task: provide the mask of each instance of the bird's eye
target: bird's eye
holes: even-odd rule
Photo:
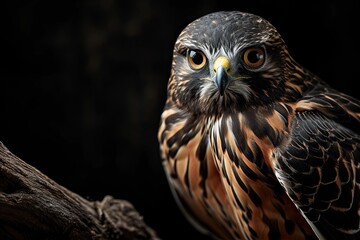
[[[192,69],[197,70],[198,70],[204,67],[207,61],[205,54],[199,50],[188,50],[187,53],[187,59],[189,64]]]
[[[264,64],[265,60],[265,52],[263,48],[257,47],[251,47],[246,50],[243,55],[243,61],[248,68],[252,69],[256,69],[260,67]]]

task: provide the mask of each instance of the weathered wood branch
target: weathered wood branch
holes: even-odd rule
[[[106,196],[102,201],[89,201],[61,186],[13,154],[0,142],[0,239],[74,239],[79,240],[84,239],[88,240],[93,239],[159,239],[154,231],[146,225],[141,216],[128,201],[115,199],[110,196]]]

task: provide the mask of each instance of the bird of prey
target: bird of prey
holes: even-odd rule
[[[218,239],[360,239],[360,155],[359,151],[360,103],[356,98],[338,91],[302,66],[292,58],[284,41],[274,26],[266,20],[254,14],[235,11],[223,11],[208,14],[190,23],[180,34],[174,46],[170,76],[167,88],[167,98],[161,118],[158,134],[161,156],[170,187],[181,209],[197,229]]]

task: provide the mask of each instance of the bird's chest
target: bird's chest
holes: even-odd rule
[[[283,142],[287,140],[288,134],[288,129],[287,120],[275,111],[271,114],[239,114],[225,115],[213,121],[209,133],[209,139],[211,148],[219,169],[224,168],[222,162],[232,166],[236,169],[242,169],[243,174],[246,178],[254,180],[255,178],[264,179],[272,170],[271,155],[274,149],[280,146]]]
[[[192,118],[172,109],[167,109],[163,114],[158,136],[160,144],[160,151],[164,160],[163,163],[173,193],[185,215],[189,218],[190,221],[202,231],[203,227],[208,228],[217,236],[227,239],[237,239],[239,235],[238,230],[233,226],[236,226],[234,214],[227,202],[227,197],[218,171],[215,166],[215,162],[213,156],[209,143],[209,130],[206,121],[201,121],[197,118]]]
[[[233,210],[236,214],[238,224],[243,231],[243,235],[252,238],[260,237],[266,239],[270,232],[271,228],[268,223],[272,221],[283,221],[282,212],[286,212],[287,204],[289,200],[276,179],[270,159],[273,151],[286,137],[287,130],[285,122],[281,118],[276,115],[269,115],[266,117],[249,119],[247,115],[237,114],[222,117],[215,121],[210,132],[210,145],[213,152],[214,160],[216,166],[223,180],[222,182],[228,197],[228,203],[232,206]],[[280,225],[275,228],[281,236],[281,229],[286,229]],[[296,209],[290,206],[289,214]],[[258,236],[252,236],[255,230]]]
[[[288,117],[274,111],[270,114],[259,116],[237,114],[225,116],[217,119],[206,119],[200,122],[198,118],[184,115],[180,112],[169,108],[163,115],[158,135],[165,169],[174,194],[184,212],[195,225],[208,228],[219,237],[226,239],[288,239],[297,236],[303,236],[302,230],[307,227],[302,218],[275,178],[270,160],[271,152],[286,139]]]

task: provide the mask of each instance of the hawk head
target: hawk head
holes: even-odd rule
[[[197,114],[216,115],[222,113],[243,111],[250,107],[268,104],[284,97],[293,98],[300,94],[300,88],[288,83],[294,78],[294,62],[288,53],[285,43],[278,32],[269,22],[258,16],[252,14],[240,12],[216,12],[204,16],[190,23],[180,34],[174,47],[172,69],[168,87],[170,98],[179,106]]]

